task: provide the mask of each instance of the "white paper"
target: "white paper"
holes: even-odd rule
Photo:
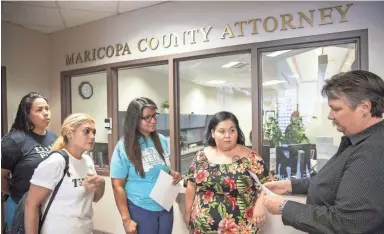
[[[164,171],[162,169],[161,171],[155,185],[150,194],[150,197],[165,209],[169,212],[175,201],[178,194],[182,191],[182,187],[180,183],[173,185],[173,177]]]
[[[249,172],[251,176],[255,181],[262,189],[262,190],[266,196],[277,196],[276,194],[271,191],[263,185],[262,185],[257,176],[257,175],[248,170],[248,172]]]

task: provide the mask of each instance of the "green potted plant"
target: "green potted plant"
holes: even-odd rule
[[[274,117],[270,117],[264,125],[263,128],[264,135],[264,139],[269,140],[270,140],[270,147],[272,148],[276,148],[274,147],[279,146],[283,138],[283,134],[278,123],[278,120]]]
[[[161,108],[162,108],[164,113],[168,113],[169,111],[169,101],[167,100],[163,101],[161,104]]]
[[[291,122],[287,127],[285,131],[284,138],[282,139],[282,143],[287,144],[294,144],[307,143],[311,143],[305,133],[305,130],[302,117],[300,116],[292,116],[291,118]]]

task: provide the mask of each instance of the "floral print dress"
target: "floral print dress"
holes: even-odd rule
[[[256,187],[248,171],[248,170],[258,175],[259,179],[262,180],[264,165],[260,156],[256,152],[251,152],[248,157],[244,157],[230,164],[216,164],[210,163],[204,152],[200,151],[193,161],[188,173],[185,181],[190,181],[196,184],[196,193],[191,215],[191,225],[194,234],[253,234],[261,231],[252,223],[253,208],[259,193],[260,189]]]

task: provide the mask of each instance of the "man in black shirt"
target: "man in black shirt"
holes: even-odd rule
[[[265,186],[278,194],[307,194],[307,204],[303,204],[292,201],[287,201],[280,197],[265,197],[265,204],[268,211],[273,214],[282,214],[283,223],[305,232],[314,233],[359,233],[384,234],[384,123],[382,119],[384,111],[384,81],[375,74],[365,71],[353,71],[333,76],[323,87],[322,94],[328,98],[328,103],[331,109],[328,118],[334,122],[338,131],[343,132],[345,136],[343,137],[338,151],[316,175],[310,179],[278,181],[265,184]]]

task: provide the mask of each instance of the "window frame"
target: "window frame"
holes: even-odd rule
[[[112,118],[112,133],[108,137],[108,157],[110,162],[114,148],[118,141],[118,123],[117,119],[118,109],[118,69],[134,68],[145,67],[155,65],[168,65],[169,97],[170,109],[169,107],[170,141],[171,165],[176,170],[180,170],[180,145],[175,143],[180,141],[180,125],[179,121],[180,107],[180,102],[179,63],[183,61],[237,54],[246,53],[251,53],[252,118],[252,129],[257,129],[252,134],[252,147],[254,151],[262,152],[262,87],[261,53],[266,52],[288,49],[297,49],[318,46],[325,46],[356,42],[356,57],[358,69],[368,70],[368,29],[357,30],[292,38],[230,46],[176,54],[125,61],[83,68],[61,71],[61,124],[71,112],[71,77],[97,72],[106,71],[107,75],[107,88],[108,118]],[[98,174],[106,176],[109,176],[109,169],[98,169]]]

